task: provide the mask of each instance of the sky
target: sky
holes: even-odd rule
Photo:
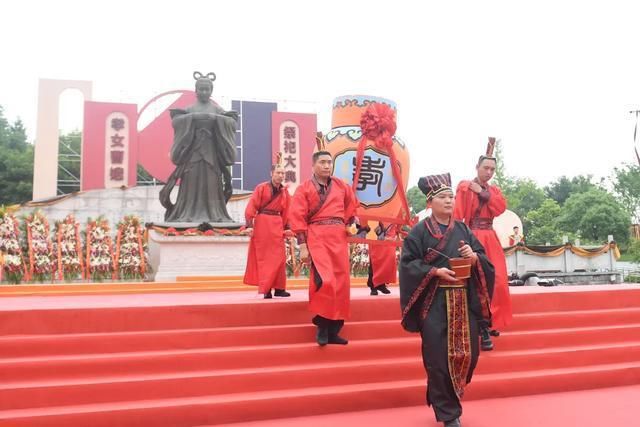
[[[477,157],[484,152],[488,135],[501,138],[506,173],[545,185],[563,175],[590,174],[604,178],[624,162],[634,162],[633,143],[634,116],[628,112],[640,108],[640,2],[634,1],[410,1],[347,0],[299,1],[119,1],[100,2],[59,0],[54,2],[25,0],[0,3],[0,37],[1,43],[0,102],[9,120],[23,119],[31,140],[35,138],[38,78],[91,80],[96,101],[132,102],[141,106],[155,95],[172,89],[192,89],[192,71],[214,72],[218,75],[212,98],[224,102],[231,99],[278,100],[280,110],[318,113],[318,130],[330,131],[332,99],[342,95],[363,94],[390,98],[398,104],[398,136],[407,144],[411,157],[410,187],[425,174],[450,172],[454,182],[474,176]],[[64,130],[81,126],[81,97],[72,93],[64,97],[60,127]]]

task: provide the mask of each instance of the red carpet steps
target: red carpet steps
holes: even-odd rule
[[[304,291],[296,291],[291,299],[264,301],[248,293],[189,293],[134,295],[43,297],[3,297],[0,312],[0,426],[192,426],[419,405],[424,401],[425,383],[418,336],[405,333],[398,324],[399,308],[398,297],[368,297],[365,289],[353,289],[352,318],[345,328],[350,345],[320,348],[314,344],[314,329],[309,321]],[[640,384],[640,286],[594,286],[556,289],[532,288],[514,290],[513,301],[515,315],[513,325],[496,340],[496,351],[482,354],[473,382],[468,389],[467,400],[524,395]]]
[[[640,385],[632,386],[535,395],[494,399],[472,400],[465,402],[462,422],[465,427],[577,427],[632,426],[637,425],[637,400],[640,395]],[[234,427],[351,427],[355,426],[384,427],[399,425],[403,427],[442,427],[442,423],[437,423],[431,409],[421,406],[352,412],[317,416],[259,421],[230,425]]]

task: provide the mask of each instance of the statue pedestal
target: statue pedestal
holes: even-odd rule
[[[246,236],[166,236],[154,230],[149,230],[148,241],[150,262],[153,272],[155,281],[174,281],[177,277],[198,276],[242,276],[245,271],[248,248],[250,237]]]

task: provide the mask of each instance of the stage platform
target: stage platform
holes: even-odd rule
[[[418,335],[405,333],[399,325],[398,287],[392,287],[392,295],[369,296],[362,284],[352,290],[352,317],[343,331],[350,345],[317,347],[305,290],[293,290],[292,297],[266,300],[253,291],[179,291],[177,282],[171,291],[78,293],[23,295],[3,291],[0,295],[0,426],[203,426],[273,420],[292,426],[295,418],[346,412],[353,419],[353,412],[385,409],[402,413],[424,404],[425,382]],[[596,285],[586,286],[511,288],[515,321],[495,340],[496,350],[482,354],[475,377],[464,398],[471,408],[481,408],[472,401],[604,388],[610,388],[609,393],[640,385],[640,285]],[[487,426],[514,425],[506,416]],[[144,287],[154,283],[90,285]],[[358,423],[376,425],[365,411]],[[207,281],[195,281],[189,286],[208,287]],[[432,420],[431,410],[424,408],[424,421]],[[620,399],[629,399],[629,393],[620,393]]]

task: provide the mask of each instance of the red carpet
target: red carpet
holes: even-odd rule
[[[465,402],[462,423],[464,427],[591,427],[630,426],[638,425],[636,403],[640,394],[640,386],[623,387],[508,398],[480,400]],[[431,409],[424,406],[403,408],[352,412],[322,416],[306,417],[232,424],[228,426],[239,427],[292,427],[296,426],[313,427],[345,427],[362,426],[377,427],[398,425],[404,427],[442,427],[441,423],[436,423]]]
[[[304,291],[295,291],[292,298],[266,301],[246,292],[209,292],[95,296],[2,297],[0,313],[0,426],[195,426],[368,410],[417,406],[424,403],[425,380],[420,358],[419,337],[403,332],[398,323],[399,307],[397,296],[368,297],[366,289],[353,289],[352,318],[345,327],[345,334],[351,341],[348,346],[316,347]],[[465,419],[472,420],[475,413],[486,415],[473,400],[501,397],[526,396],[557,392],[640,385],[640,286],[605,286],[514,289],[514,324],[496,340],[496,351],[483,354],[465,400]],[[422,420],[432,420],[431,410],[420,408]]]

